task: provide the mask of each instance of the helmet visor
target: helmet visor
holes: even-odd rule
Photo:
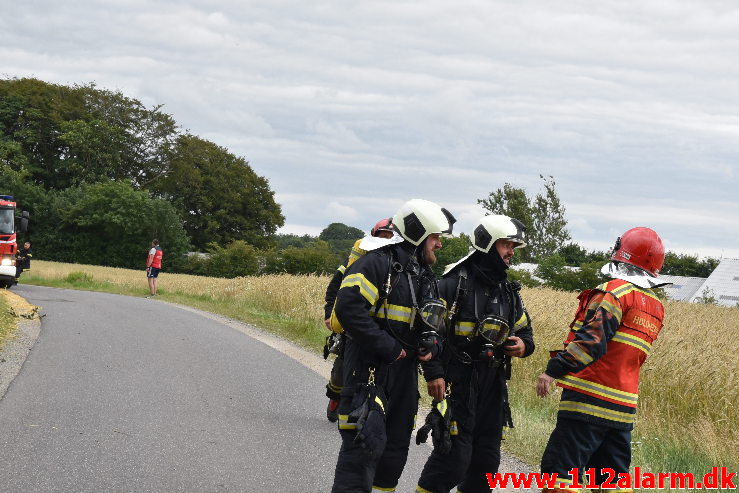
[[[479,336],[487,342],[497,346],[503,344],[507,339],[510,333],[510,329],[507,322],[498,316],[492,315],[486,317],[477,324],[477,335]]]

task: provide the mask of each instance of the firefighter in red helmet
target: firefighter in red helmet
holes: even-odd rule
[[[329,380],[326,386],[326,396],[330,399],[327,408],[327,419],[331,422],[336,422],[338,418],[338,409],[340,394],[343,384],[342,374],[343,370],[343,357],[344,335],[338,331],[333,331],[331,323],[331,319],[337,292],[341,284],[346,268],[350,265],[365,252],[359,246],[362,240],[356,241],[346,262],[338,267],[326,290],[324,310],[326,327],[333,332],[326,340],[324,348],[324,359],[327,359],[329,354],[336,354]],[[390,239],[393,235],[391,219],[385,218],[378,221],[370,231],[371,237]]]
[[[548,395],[552,381],[563,388],[556,424],[542,457],[541,473],[556,473],[561,487],[544,491],[581,491],[565,485],[573,483],[569,471],[576,467],[581,477],[585,469],[594,468],[598,485],[608,478],[601,472],[605,468],[611,468],[616,475],[629,472],[631,457],[631,436],[637,405],[640,368],[647,357],[663,325],[664,307],[651,289],[668,284],[658,277],[664,261],[664,247],[658,234],[649,228],[637,227],[627,231],[616,241],[610,261],[601,271],[612,280],[580,293],[578,306],[562,351],[555,352],[537,381],[537,394],[541,397]]]

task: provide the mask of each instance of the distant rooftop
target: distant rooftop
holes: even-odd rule
[[[706,280],[707,278],[678,276],[664,275],[659,275],[660,279],[674,284],[668,285],[663,288],[666,295],[669,299],[679,301],[690,301]]]
[[[730,306],[735,306],[739,305],[739,259],[727,258],[722,258],[719,264],[705,281],[692,296],[689,301],[694,302],[697,298],[708,295],[714,297],[719,305]]]
[[[708,278],[661,275],[660,279],[673,283],[663,288],[667,297],[672,300],[694,302],[703,297],[713,297],[719,305],[735,307],[739,305],[739,259],[729,258],[723,258]],[[543,281],[533,275],[538,265],[531,263],[512,264],[511,269],[525,271],[531,274],[536,280]],[[567,269],[578,270],[575,266]]]

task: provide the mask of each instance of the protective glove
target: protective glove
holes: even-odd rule
[[[353,442],[360,445],[371,459],[377,459],[382,455],[387,441],[384,406],[384,400],[376,386],[363,384],[355,395],[353,401],[357,405],[348,417],[348,423],[356,423],[357,434]]]
[[[323,356],[324,360],[326,360],[330,354],[330,350],[332,342],[332,336],[330,335],[326,337],[325,342],[323,349]]]
[[[418,431],[416,437],[416,443],[418,444],[426,442],[429,432],[431,432],[433,441],[434,448],[442,454],[448,454],[451,449],[451,409],[446,399],[440,401],[434,400],[432,403],[432,409],[427,416],[424,424]]]

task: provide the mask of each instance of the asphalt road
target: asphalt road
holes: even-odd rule
[[[12,290],[40,308],[43,317],[40,334],[22,369],[0,401],[0,492],[329,492],[340,441],[336,427],[325,419],[324,377],[294,359],[225,323],[195,312],[155,300],[106,294],[21,285]],[[412,491],[430,447],[413,445],[398,492]]]

